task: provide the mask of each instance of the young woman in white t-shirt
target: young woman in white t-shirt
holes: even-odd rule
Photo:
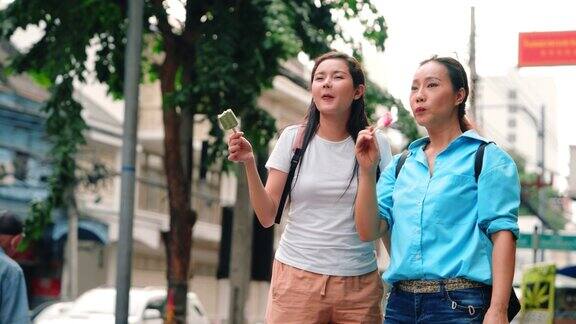
[[[357,188],[358,164],[355,158],[355,142],[359,132],[368,127],[364,99],[366,80],[359,62],[344,53],[330,52],[318,57],[312,70],[311,87],[312,100],[305,121],[302,148],[303,152],[291,186],[289,216],[276,253],[266,315],[266,323],[382,323],[382,313],[380,305],[383,290],[381,280],[378,274],[373,242],[362,242],[357,233],[354,221],[354,205]],[[249,186],[251,203],[261,224],[266,227],[273,226],[278,206],[287,177],[293,152],[292,148],[300,126],[290,126],[283,131],[266,165],[269,171],[266,186],[261,183],[251,145],[241,132],[234,133],[229,140],[229,160],[244,163]],[[379,146],[381,171],[391,159],[390,147],[382,132],[376,131]]]

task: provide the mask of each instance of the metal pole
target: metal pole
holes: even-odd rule
[[[116,298],[116,310],[115,324],[127,324],[129,301],[129,294],[131,283],[132,236],[134,207],[135,179],[135,169],[139,90],[143,16],[143,0],[130,0],[128,6],[128,26],[127,45],[125,59],[124,91],[125,103],[122,156],[120,222],[118,245],[116,287],[117,291]]]
[[[541,105],[540,122],[538,131],[539,147],[539,158],[538,165],[540,168],[540,179],[538,189],[538,212],[543,219],[545,219],[545,215],[547,208],[546,196],[545,187],[545,142],[545,106]],[[539,261],[544,261],[544,249],[541,252],[541,260]]]
[[[471,9],[470,32],[469,58],[470,78],[471,78],[469,100],[469,110],[473,121],[478,127],[482,127],[480,120],[478,116],[476,104],[476,96],[478,76],[476,70],[475,60],[476,56],[475,54],[476,50],[475,41],[475,28],[475,9],[472,5]]]
[[[533,258],[533,263],[536,264],[538,259],[537,254],[538,254],[539,238],[538,232],[539,232],[538,226],[535,226],[534,229],[532,237]]]

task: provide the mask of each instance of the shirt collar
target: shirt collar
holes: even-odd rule
[[[464,137],[474,139],[483,142],[488,142],[490,141],[481,136],[473,129],[472,129],[463,133],[451,142],[454,142]],[[408,150],[412,151],[421,147],[425,145],[429,142],[429,137],[427,136],[422,138],[421,138],[414,141],[409,145]]]
[[[472,129],[470,129],[462,134],[461,137],[465,137],[477,140],[488,144],[489,140],[483,137],[476,132],[476,130]]]

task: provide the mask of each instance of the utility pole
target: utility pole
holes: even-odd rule
[[[543,104],[540,108],[540,121],[538,129],[539,155],[538,153],[538,165],[540,169],[540,175],[538,183],[538,212],[540,216],[544,219],[547,208],[546,194],[545,187],[546,182],[545,179],[545,107]],[[541,255],[541,259],[540,261],[544,262],[544,254],[545,252],[542,248]]]
[[[251,265],[253,226],[253,220],[248,187],[245,170],[243,165],[237,165],[238,169],[237,176],[238,182],[236,200],[233,216],[232,227],[232,238],[230,260],[230,269],[229,273],[230,283],[230,301],[228,323],[233,324],[241,324],[245,323],[245,314],[244,312],[246,300],[248,296],[251,273]]]
[[[538,260],[538,256],[539,238],[539,227],[536,225],[534,228],[532,236],[532,240],[533,258],[533,264],[536,264]]]
[[[128,4],[128,30],[125,60],[124,89],[125,104],[123,134],[121,182],[121,191],[120,222],[117,261],[115,320],[115,324],[126,324],[128,319],[129,295],[131,283],[131,273],[133,221],[134,211],[136,145],[137,135],[140,73],[140,67],[142,46],[143,0],[130,0]]]
[[[542,224],[541,229],[535,228],[535,234],[539,230],[542,235],[546,226],[545,215],[547,209],[546,192],[545,188],[546,182],[544,177],[545,173],[545,120],[545,105],[540,106],[540,114],[539,119],[536,114],[535,114],[525,107],[517,103],[515,92],[513,89],[508,96],[511,101],[508,105],[509,109],[513,107],[525,113],[531,121],[537,132],[536,158],[538,167],[540,172],[536,186],[538,193],[537,217],[541,220]],[[534,261],[536,262],[537,257],[538,243],[534,247]],[[540,261],[544,261],[545,250],[541,248],[540,257]]]
[[[471,78],[469,87],[470,91],[469,96],[469,111],[472,119],[475,124],[479,127],[481,127],[482,122],[476,106],[476,99],[477,83],[479,79],[476,71],[475,58],[476,47],[475,44],[476,33],[475,18],[475,7],[471,6],[470,31],[469,58],[470,78]]]

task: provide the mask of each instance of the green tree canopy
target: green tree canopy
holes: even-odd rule
[[[183,1],[145,0],[144,24],[143,81],[159,80],[163,102],[164,144],[164,165],[167,179],[170,210],[170,231],[166,236],[167,240],[169,289],[175,289],[175,304],[184,305],[190,256],[191,232],[197,217],[190,207],[191,185],[191,140],[194,114],[202,114],[212,122],[210,160],[215,162],[225,154],[222,131],[217,127],[216,114],[227,108],[233,108],[243,120],[243,129],[257,151],[263,151],[275,132],[274,121],[263,109],[257,109],[256,100],[264,88],[269,88],[283,61],[293,58],[302,51],[313,57],[329,50],[332,43],[337,41],[348,45],[356,55],[360,54],[361,40],[350,38],[335,19],[360,21],[363,38],[382,51],[386,37],[385,21],[369,0],[301,0]],[[51,89],[52,98],[45,108],[48,118],[48,134],[55,142],[53,152],[55,171],[50,181],[52,188],[46,201],[36,205],[33,220],[27,228],[36,228],[37,235],[49,217],[51,208],[62,204],[61,194],[74,182],[74,156],[83,140],[82,133],[86,128],[81,116],[81,106],[72,99],[73,81],[86,82],[92,76],[108,86],[110,94],[118,98],[122,97],[125,54],[128,0],[15,0],[0,13],[0,37],[9,38],[19,29],[32,25],[39,26],[44,34],[27,52],[13,59],[9,68],[16,73],[29,72]],[[176,321],[183,321],[185,309],[177,308]],[[93,64],[87,64],[89,47],[95,51]],[[389,96],[380,94],[376,100],[391,100]]]

